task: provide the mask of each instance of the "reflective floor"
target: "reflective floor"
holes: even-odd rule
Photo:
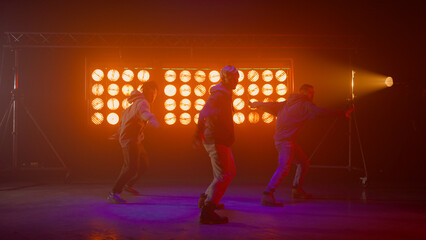
[[[199,210],[197,206],[199,194],[207,184],[143,184],[139,186],[143,196],[121,195],[130,203],[122,205],[109,204],[105,200],[111,184],[101,183],[47,184],[42,185],[20,184],[2,184],[0,190],[0,239],[179,239],[426,239],[426,200],[424,189],[398,189],[380,188],[364,190],[360,187],[307,186],[306,190],[313,194],[315,199],[307,201],[291,201],[289,186],[282,186],[275,196],[286,203],[283,208],[273,208],[263,207],[259,204],[263,186],[259,184],[234,184],[230,186],[223,200],[226,206],[225,210],[217,211],[222,215],[229,217],[230,223],[222,225],[199,225],[198,220]]]

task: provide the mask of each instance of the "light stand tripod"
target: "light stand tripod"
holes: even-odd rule
[[[0,125],[0,129],[4,127],[3,137],[1,145],[3,145],[4,139],[8,130],[9,126],[10,119],[12,116],[12,171],[27,170],[61,170],[66,171],[66,181],[68,178],[70,173],[68,168],[65,163],[56,150],[33,116],[28,109],[23,100],[19,90],[18,79],[18,59],[18,50],[14,48],[14,87],[11,93],[12,95],[11,100],[9,105],[9,109],[4,115],[1,121]],[[61,165],[61,167],[24,168],[20,165],[18,153],[19,153],[19,144],[18,140],[20,136],[19,131],[18,108],[22,107],[26,114],[30,119],[37,129]]]
[[[315,165],[309,166],[315,168],[327,168],[342,169],[346,169],[349,171],[356,170],[364,173],[364,176],[360,178],[362,185],[366,186],[368,178],[366,163],[362,146],[357,122],[356,117],[356,110],[352,114],[352,119],[349,120],[348,131],[348,162],[346,166],[335,166]],[[352,144],[353,128],[353,124],[355,127],[356,135],[363,163],[363,168],[358,168],[353,166],[352,159]],[[331,130],[336,124],[337,120],[335,120],[323,137],[310,156],[308,160],[311,160],[318,150],[321,145],[325,140],[331,131]],[[349,99],[348,98],[350,108],[355,108],[354,81],[355,71],[352,71],[351,91],[351,95]]]

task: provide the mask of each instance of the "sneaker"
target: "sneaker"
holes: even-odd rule
[[[219,216],[218,214],[214,212],[216,208],[216,206],[214,203],[208,202],[202,207],[202,208],[199,221],[202,224],[221,224],[228,223],[228,218],[226,217]]]
[[[312,195],[307,193],[300,187],[293,187],[292,190],[292,198],[301,199],[312,199]]]
[[[202,208],[205,204],[205,200],[207,199],[207,194],[204,193],[200,194],[200,196],[198,206],[201,210]],[[225,208],[225,207],[224,203],[218,203],[220,204],[216,205],[215,204],[216,208],[215,210],[221,210]]]
[[[127,184],[124,188],[124,190],[130,193],[135,196],[140,196],[140,194],[133,186],[129,186]]]
[[[275,198],[273,192],[266,192],[266,190],[263,194],[262,198],[261,203],[262,206],[273,207],[282,207],[285,205],[281,202],[277,202]]]
[[[108,202],[116,204],[122,204],[126,203],[126,201],[120,197],[121,196],[117,193],[110,193],[107,199],[108,201]]]

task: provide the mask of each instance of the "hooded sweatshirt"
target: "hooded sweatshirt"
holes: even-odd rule
[[[128,100],[129,103],[132,104],[130,107],[123,111],[119,128],[119,141],[121,146],[125,147],[133,143],[139,143],[144,139],[143,131],[147,123],[157,124],[157,121],[154,116],[150,111],[150,104],[145,98],[143,94],[137,90],[132,91]]]
[[[210,95],[205,105],[201,111],[200,110],[197,132],[198,134],[203,133],[205,138],[205,144],[221,144],[229,147],[233,144],[234,140],[234,130],[233,119],[232,92],[224,87],[221,82],[210,89]]]

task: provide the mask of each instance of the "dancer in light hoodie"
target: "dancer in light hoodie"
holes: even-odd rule
[[[149,164],[146,152],[142,144],[142,140],[144,139],[144,130],[147,124],[149,124],[155,127],[159,127],[159,124],[155,117],[150,110],[150,106],[154,101],[157,95],[157,85],[153,82],[145,82],[142,87],[141,92],[137,90],[132,91],[128,100],[131,105],[130,107],[123,111],[119,127],[119,141],[122,148],[123,158],[124,160],[121,172],[112,189],[107,199],[110,203],[127,203],[119,194],[123,191],[123,189],[135,195],[139,195],[138,191],[133,187],[136,182],[146,170]]]
[[[259,109],[277,116],[276,127],[276,132],[274,138],[276,148],[279,154],[279,165],[264,192],[261,203],[263,206],[282,207],[284,204],[275,200],[274,193],[276,189],[284,177],[288,174],[292,160],[297,166],[296,174],[293,181],[292,198],[312,198],[312,195],[305,192],[302,188],[303,181],[309,167],[309,160],[295,141],[300,128],[305,124],[307,120],[322,116],[337,116],[350,118],[350,114],[354,109],[349,109],[345,112],[336,110],[332,110],[320,108],[313,104],[314,89],[312,85],[305,84],[301,86],[299,94],[291,94],[288,100],[284,102],[257,102],[249,103],[250,107]]]
[[[234,141],[233,109],[232,100],[232,90],[234,90],[238,82],[239,74],[238,70],[232,66],[227,66],[222,69],[220,76],[221,82],[211,88],[209,97],[203,109],[200,111],[197,131],[195,137],[195,145],[201,146],[202,143],[205,149],[208,153],[212,164],[214,179],[204,193],[200,194],[199,207],[201,208],[200,223],[205,224],[213,224],[228,223],[228,217],[222,217],[215,213],[216,209],[223,208],[223,204],[219,204],[228,186],[236,174],[235,162],[230,148]]]

